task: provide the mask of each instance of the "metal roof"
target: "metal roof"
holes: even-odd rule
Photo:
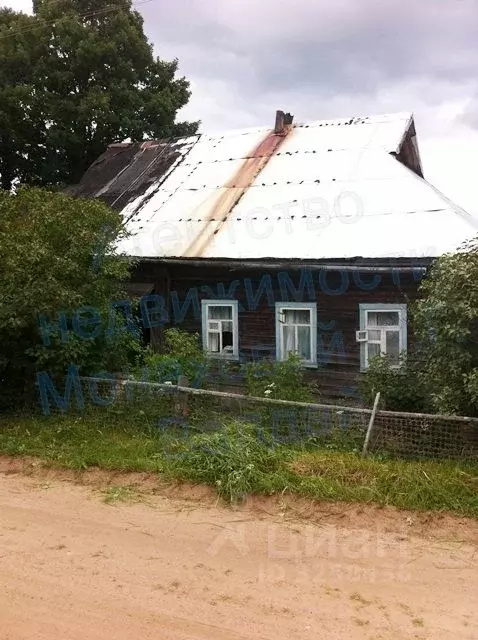
[[[434,257],[458,248],[462,242],[477,235],[476,221],[398,159],[407,135],[415,149],[413,116],[406,113],[381,116],[312,122],[287,126],[280,135],[267,127],[232,131],[212,136],[203,134],[177,140],[114,145],[92,165],[79,185],[69,191],[81,196],[99,197],[122,211],[132,237],[122,242],[119,249],[129,255],[147,258],[308,259],[415,257]]]

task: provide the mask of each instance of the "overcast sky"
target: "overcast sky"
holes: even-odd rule
[[[179,58],[181,73],[191,81],[193,96],[181,115],[181,119],[202,120],[201,132],[260,125],[273,125],[276,108],[292,112],[298,121],[404,111],[414,111],[425,177],[453,200],[471,212],[478,214],[478,182],[476,175],[478,144],[478,0],[290,0],[136,0],[135,5],[144,17],[146,31],[160,58]],[[1,4],[20,10],[31,11],[31,0],[0,0]]]

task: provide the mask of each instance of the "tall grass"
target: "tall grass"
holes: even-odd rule
[[[242,498],[267,484],[268,478],[281,471],[285,449],[276,447],[270,435],[258,430],[256,426],[234,421],[215,432],[195,435],[180,445],[173,456],[169,456],[165,471],[172,476],[214,485],[219,495],[232,502]]]
[[[235,501],[250,493],[270,493],[288,491],[322,500],[370,502],[410,509],[451,511],[457,514],[478,517],[478,470],[475,463],[454,461],[419,461],[391,460],[374,457],[364,459],[356,452],[326,447],[312,437],[299,444],[280,444],[258,426],[234,421],[227,423],[219,431],[203,433],[170,424],[168,428],[159,428],[154,417],[138,415],[133,423],[121,415],[112,416],[105,412],[96,412],[90,415],[0,419],[0,454],[37,456],[49,464],[78,469],[96,466],[113,470],[159,472],[166,478],[178,478],[214,486],[220,496],[229,501]]]

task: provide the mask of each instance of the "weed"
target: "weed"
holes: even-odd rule
[[[257,429],[251,425],[236,422],[232,422],[216,432],[196,435],[180,447],[178,456],[170,458],[166,471],[175,476],[198,482],[205,482],[215,486],[219,495],[232,502],[242,499],[248,494],[266,486],[268,474],[274,474],[280,467],[281,459],[277,452],[266,442],[257,437]]]
[[[103,501],[107,504],[113,504],[117,502],[138,502],[141,498],[141,494],[137,490],[132,487],[126,486],[111,486],[102,490],[103,497]]]
[[[181,377],[185,377],[192,386],[197,387],[204,386],[207,363],[200,342],[198,334],[192,334],[177,328],[169,328],[164,333],[165,353],[153,352],[149,346],[146,351],[142,368],[136,371],[136,377],[147,380],[161,383],[170,382],[177,385]]]
[[[354,452],[320,450],[300,453],[286,464],[296,477],[293,486],[296,491],[322,499],[334,500],[338,494],[342,500],[373,502],[384,505],[392,505],[407,509],[436,510],[447,510],[464,515],[478,516],[478,499],[475,485],[467,478],[465,470],[476,478],[476,464],[446,460],[440,461],[415,461],[386,459],[364,458]]]

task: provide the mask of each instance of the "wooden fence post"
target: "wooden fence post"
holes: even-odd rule
[[[373,408],[368,427],[364,443],[362,452],[362,456],[365,457],[368,452],[368,448],[373,430],[374,422],[380,398],[380,391],[376,395]]]

